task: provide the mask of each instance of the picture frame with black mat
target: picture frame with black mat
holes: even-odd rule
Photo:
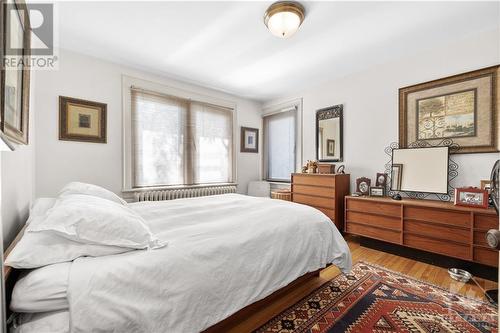
[[[259,145],[259,129],[255,128],[243,127],[242,125],[241,130],[240,151],[242,152],[253,153],[258,153]]]

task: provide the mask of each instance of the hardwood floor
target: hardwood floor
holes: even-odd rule
[[[379,265],[391,270],[402,273],[417,279],[425,281],[442,287],[448,290],[475,298],[485,299],[481,290],[471,281],[466,284],[459,283],[449,278],[448,274],[446,269],[439,267],[368,248],[361,246],[355,237],[348,237],[347,239],[353,258],[353,263],[363,261]],[[250,332],[264,324],[270,318],[278,314],[304,297],[314,290],[340,273],[336,267],[331,266],[321,272],[320,277],[310,279],[299,286],[291,292],[284,295],[270,305],[256,312],[248,318],[229,327],[225,327],[223,332],[239,333]],[[483,289],[490,289],[497,288],[497,283],[492,281],[476,278],[476,279]]]

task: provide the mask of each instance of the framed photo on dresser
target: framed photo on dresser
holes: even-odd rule
[[[455,205],[461,206],[481,208],[488,208],[488,192],[487,190],[471,187],[467,187],[463,188],[455,188],[455,199],[454,201]]]

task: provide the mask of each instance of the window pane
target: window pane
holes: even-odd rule
[[[186,114],[187,104],[181,100],[167,98],[139,92],[132,91],[132,110],[133,138],[134,182],[135,186],[173,185],[184,184],[184,150],[183,146],[184,136],[183,130],[185,123],[184,119]]]
[[[267,172],[267,180],[290,180],[291,173],[295,172],[295,130],[296,126],[295,117],[295,111],[288,111],[272,115],[264,118],[265,127]]]
[[[192,135],[192,145],[193,167],[194,176],[193,180],[195,184],[206,183],[228,182],[232,181],[232,112],[231,110],[198,103],[191,103]]]

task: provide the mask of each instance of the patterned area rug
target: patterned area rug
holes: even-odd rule
[[[483,302],[455,294],[428,283],[422,282],[371,264],[360,262],[354,266],[350,275],[340,275],[328,282],[294,305],[271,320],[255,332],[262,333],[274,332],[287,333],[324,333],[353,332],[357,333],[370,332],[380,333],[397,332],[453,333],[472,332],[497,332],[497,308]]]

